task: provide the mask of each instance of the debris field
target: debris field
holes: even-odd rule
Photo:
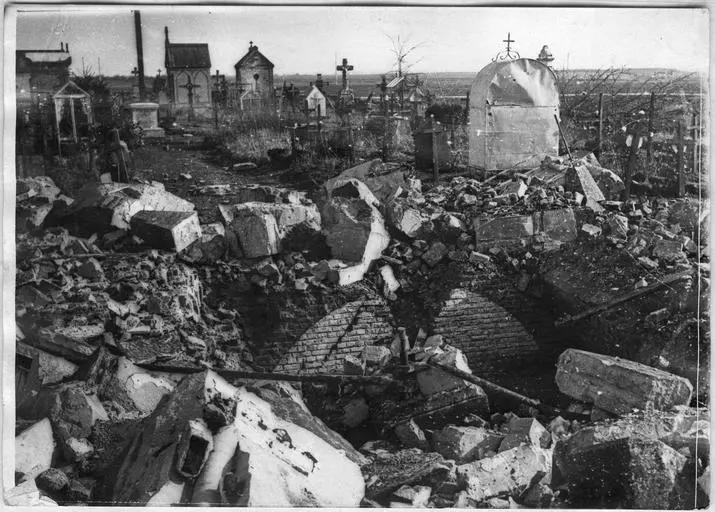
[[[157,181],[91,184],[70,199],[47,177],[22,178],[17,182],[15,487],[5,493],[9,505],[170,505],[292,507],[538,508],[605,507],[657,509],[707,507],[709,498],[709,221],[705,202],[640,194],[622,202],[623,181],[586,153],[572,163],[548,157],[535,169],[500,173],[486,179],[456,176],[424,184],[409,166],[375,160],[362,162],[309,191],[267,185],[197,184],[184,198]],[[210,215],[194,206],[195,195],[215,205]],[[236,173],[259,172],[248,165],[234,169]]]

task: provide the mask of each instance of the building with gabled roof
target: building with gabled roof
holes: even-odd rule
[[[240,93],[244,93],[251,90],[253,94],[261,97],[261,108],[273,108],[275,102],[274,81],[273,72],[274,64],[259,51],[257,46],[253,45],[253,41],[250,41],[248,51],[235,65],[237,87]]]
[[[170,43],[168,27],[165,27],[165,66],[167,73],[167,81],[166,90],[169,102],[177,106],[189,106],[190,92],[192,96],[191,102],[195,107],[207,106],[211,105],[211,60],[207,43]]]
[[[49,50],[41,49],[16,50],[16,92],[18,100],[30,98],[31,93],[42,93],[51,94],[57,91],[69,78],[69,68],[72,62],[68,48],[60,42],[60,49]]]

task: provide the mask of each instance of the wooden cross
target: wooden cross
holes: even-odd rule
[[[131,72],[135,77],[135,78],[138,77],[139,71],[136,66],[135,66]]]
[[[342,61],[342,65],[336,66],[336,70],[342,72],[342,80],[343,90],[347,90],[348,86],[348,71],[352,71],[354,69],[353,65],[348,65],[348,59],[343,57]]]

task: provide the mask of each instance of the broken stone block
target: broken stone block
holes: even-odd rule
[[[196,212],[152,211],[140,211],[133,216],[130,223],[132,233],[140,237],[145,243],[154,248],[180,252],[197,240],[201,238],[201,228]]]
[[[465,487],[469,497],[478,503],[483,502],[491,498],[506,496],[518,497],[539,480],[551,472],[552,454],[550,450],[546,450],[533,446],[523,445],[499,453],[494,456],[458,466],[457,471],[458,482]]]
[[[424,430],[438,430],[450,424],[460,423],[468,414],[489,415],[489,403],[487,395],[482,388],[474,384],[470,384],[429,395],[423,403],[414,409],[409,416]]]
[[[78,439],[74,437],[69,437],[64,443],[63,448],[66,456],[68,456],[69,460],[75,461],[79,461],[86,458],[94,452],[94,446],[86,439]]]
[[[35,479],[35,483],[38,489],[55,499],[69,486],[70,481],[66,474],[61,470],[54,468],[49,468],[38,475]]]
[[[580,350],[568,349],[559,356],[557,367],[556,382],[561,392],[583,402],[591,403],[600,408],[617,415],[628,413],[634,409],[644,410],[649,402],[657,410],[667,410],[674,406],[689,404],[692,394],[692,386],[688,380],[661,370],[621,358],[597,354]]]
[[[257,165],[253,162],[239,162],[241,163],[236,163],[232,165],[232,170],[240,172],[243,171],[256,169]]]
[[[647,257],[643,256],[637,258],[637,260],[640,265],[648,270],[656,270],[658,267],[658,263]]]
[[[405,485],[393,492],[393,499],[397,501],[391,502],[391,507],[402,507],[406,505],[415,508],[425,508],[429,501],[432,491],[431,487],[419,485],[413,486]]]
[[[153,412],[163,397],[172,392],[181,376],[162,372],[149,371],[135,365],[124,356],[106,361],[106,366],[102,371],[105,376],[99,383],[98,394],[107,400],[112,400],[120,404],[128,411],[137,411],[143,415]]]
[[[645,325],[651,327],[655,327],[670,317],[670,310],[667,308],[660,308],[660,309],[653,311],[647,315],[644,321]]]
[[[598,176],[594,176],[597,185],[606,199],[614,201],[619,199],[622,193],[625,189],[625,185],[620,177],[612,171],[607,169],[602,169]]]
[[[8,506],[21,507],[52,506],[57,507],[58,503],[46,496],[40,494],[34,480],[27,480],[9,490],[3,495],[4,504]]]
[[[102,267],[100,263],[97,259],[93,258],[89,258],[78,268],[77,273],[81,276],[87,279],[94,280],[100,279],[104,276],[104,272]]]
[[[386,219],[390,225],[405,235],[410,238],[415,238],[423,235],[431,229],[431,222],[429,216],[425,215],[419,208],[412,206],[403,198],[396,198],[388,203],[385,207],[386,213]]]
[[[363,357],[367,366],[370,367],[384,367],[389,362],[392,357],[392,353],[388,347],[376,345],[367,345],[363,350]]]
[[[400,190],[414,190],[419,191],[417,184],[405,177],[405,172],[401,170],[391,170],[385,166],[380,159],[374,159],[345,170],[339,175],[326,181],[325,187],[329,194],[345,180],[355,179],[361,181],[380,202],[385,203]]]
[[[426,453],[414,448],[393,453],[387,452],[381,456],[374,459],[363,469],[366,475],[370,475],[366,488],[365,494],[368,499],[376,499],[386,496],[402,486],[431,481],[439,482],[446,479],[453,470],[438,453]]]
[[[671,509],[678,503],[678,480],[686,462],[685,457],[661,441],[633,436],[600,442],[592,437],[589,441],[581,436],[575,440],[559,441],[554,453],[554,485],[567,485],[570,496],[578,506],[589,508],[599,506],[645,509]]]
[[[104,234],[117,229],[129,229],[132,216],[141,211],[194,212],[193,204],[166,191],[163,185],[154,181],[152,184],[126,184],[122,183],[90,184],[81,190],[76,200],[72,205],[66,218],[61,221],[72,233],[76,233],[82,236],[89,236],[93,233]]]
[[[426,396],[445,391],[466,386],[474,385],[458,377],[438,368],[430,368],[417,373],[417,382],[421,393]],[[467,359],[462,351],[450,346],[448,351],[440,353],[430,358],[434,362],[453,367],[457,369],[471,374]]]
[[[54,440],[52,428],[49,418],[44,418],[28,428],[15,437],[15,473],[21,475],[23,480],[34,480],[36,476],[50,468],[53,454],[56,444]]]
[[[102,337],[105,332],[104,326],[100,324],[92,324],[53,328],[41,328],[37,333],[27,337],[25,341],[30,345],[39,349],[44,350],[51,354],[63,357],[74,363],[79,363],[91,356],[95,349],[92,343]]]
[[[394,273],[390,265],[385,265],[379,269],[381,275],[383,279],[386,292],[394,293],[401,286],[399,282],[395,277]]]
[[[591,225],[593,224],[584,223],[581,228],[581,231],[585,233],[589,237],[595,238],[601,236],[602,230],[599,226]]]
[[[342,423],[349,428],[354,428],[364,423],[369,418],[369,408],[367,403],[363,396],[352,400],[344,406],[343,411]]]
[[[677,261],[685,259],[685,255],[682,250],[682,243],[678,240],[657,240],[654,245],[652,255],[654,257],[669,263],[673,263]]]
[[[346,182],[338,182],[323,210],[323,233],[333,256],[357,264],[338,270],[340,286],[351,284],[360,281],[372,262],[380,257],[383,250],[387,248],[390,238],[386,230],[382,216],[376,206],[378,202],[364,184],[354,179]]]
[[[330,199],[323,208],[324,231],[326,235],[326,241],[329,246],[334,257],[348,261],[357,262],[361,261],[368,248],[368,244],[371,238],[375,239],[372,243],[378,246],[386,245],[380,251],[385,248],[389,238],[385,230],[382,216],[376,207],[378,201],[367,188],[364,184],[356,180],[351,180],[347,182],[341,182],[334,188]]]
[[[515,417],[510,419],[506,426],[502,428],[502,432],[506,434],[503,441],[500,446],[499,451],[505,451],[518,446],[523,443],[543,448],[548,448],[551,443],[551,435],[535,418],[519,418]]]
[[[612,236],[622,239],[626,239],[628,232],[628,220],[626,216],[620,215],[614,215],[608,218],[608,225]]]
[[[565,181],[565,190],[582,193],[587,199],[597,203],[606,199],[585,165],[577,165],[569,168],[566,172]]]
[[[474,220],[475,235],[475,242],[478,249],[486,247],[499,246],[525,245],[529,243],[535,231],[532,216],[507,216],[509,217],[483,218],[478,218]]]
[[[433,268],[436,265],[447,255],[448,251],[447,247],[443,243],[439,241],[434,241],[431,245],[427,251],[422,254],[422,258],[426,264]]]
[[[365,367],[364,361],[354,356],[348,355],[343,359],[343,370],[345,374],[350,375],[364,375]]]
[[[275,218],[271,214],[244,209],[234,213],[233,220],[229,228],[236,236],[243,254],[249,258],[254,258],[277,254],[280,252],[280,235]]]
[[[424,433],[420,427],[411,419],[408,421],[400,423],[394,429],[396,435],[402,444],[408,448],[417,448],[424,451],[429,451],[429,444]]]
[[[433,433],[432,441],[435,451],[448,459],[453,459],[459,464],[470,462],[495,454],[505,436],[479,427],[460,427],[451,425]]]
[[[75,364],[63,358],[55,356],[46,352],[32,347],[19,341],[16,346],[16,359],[26,359],[21,365],[29,369],[30,374],[38,379],[40,385],[48,385],[55,384],[72,375],[80,368]]]
[[[534,214],[535,219],[535,225],[541,228],[534,231],[540,231],[553,240],[561,242],[569,242],[577,239],[577,225],[573,209],[567,208],[559,210],[549,210]]]

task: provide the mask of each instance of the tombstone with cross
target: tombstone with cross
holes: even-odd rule
[[[342,58],[342,64],[337,66],[336,70],[342,72],[342,89],[339,96],[338,102],[340,110],[349,111],[353,109],[355,98],[353,92],[349,87],[348,72],[354,70],[354,66],[348,64],[348,58]]]
[[[201,86],[197,84],[193,84],[192,80],[190,75],[188,75],[186,84],[180,86],[181,88],[185,88],[187,91],[187,97],[189,106],[189,110],[188,119],[192,121],[194,120],[194,116],[193,101],[194,95],[193,90],[196,88],[200,88]]]

